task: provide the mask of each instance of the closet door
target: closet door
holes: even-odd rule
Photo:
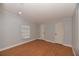
[[[55,25],[54,37],[54,41],[58,43],[63,43],[64,41],[64,24],[61,22],[57,23]]]

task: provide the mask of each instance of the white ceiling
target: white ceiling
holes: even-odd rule
[[[12,3],[8,4],[6,4],[8,3],[4,4],[5,9],[10,12],[14,14],[17,14],[18,16],[18,11],[22,11],[22,13],[21,17],[25,18],[27,20],[35,22],[45,22],[52,21],[56,21],[62,18],[67,17],[72,17],[75,9],[76,4],[72,3],[23,3],[25,4],[21,3],[23,4],[19,3],[15,3],[14,5],[14,3],[10,4]],[[20,15],[19,14],[19,16],[20,16]]]

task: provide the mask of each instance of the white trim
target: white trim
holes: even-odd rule
[[[73,47],[72,46],[72,45],[62,43],[57,43],[59,44],[61,44],[65,46],[71,47],[74,54],[75,57],[76,55],[76,54]],[[54,43],[56,43],[58,42],[55,42],[50,40],[46,40],[46,41]],[[44,40],[44,39],[43,38],[43,40]]]
[[[74,55],[75,57],[76,55],[74,48],[72,46],[72,48]]]
[[[33,39],[26,41],[15,44],[11,46],[0,49],[0,51],[2,51],[15,47],[21,45],[25,43],[27,43],[33,40],[34,40],[36,39]]]
[[[37,39],[31,39],[31,40],[23,42],[21,42],[11,46],[0,49],[0,51],[2,51],[15,47],[21,45],[25,43],[27,43],[31,41],[35,40]],[[60,44],[64,45],[65,46],[72,47],[72,49],[75,57],[76,55],[76,54],[72,46],[72,45],[59,43]],[[49,42],[57,43],[58,42],[49,41],[51,40],[45,40]],[[44,39],[43,38],[43,40],[44,40]]]
[[[72,45],[61,43],[56,42],[49,40],[45,40],[49,42],[61,44],[65,46],[72,47]]]

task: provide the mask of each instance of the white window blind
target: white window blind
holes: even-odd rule
[[[21,28],[21,32],[24,39],[29,38],[30,38],[30,25],[22,25]]]

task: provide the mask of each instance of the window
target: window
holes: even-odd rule
[[[28,25],[22,25],[21,28],[22,36],[24,39],[29,38],[30,38],[30,26]]]

